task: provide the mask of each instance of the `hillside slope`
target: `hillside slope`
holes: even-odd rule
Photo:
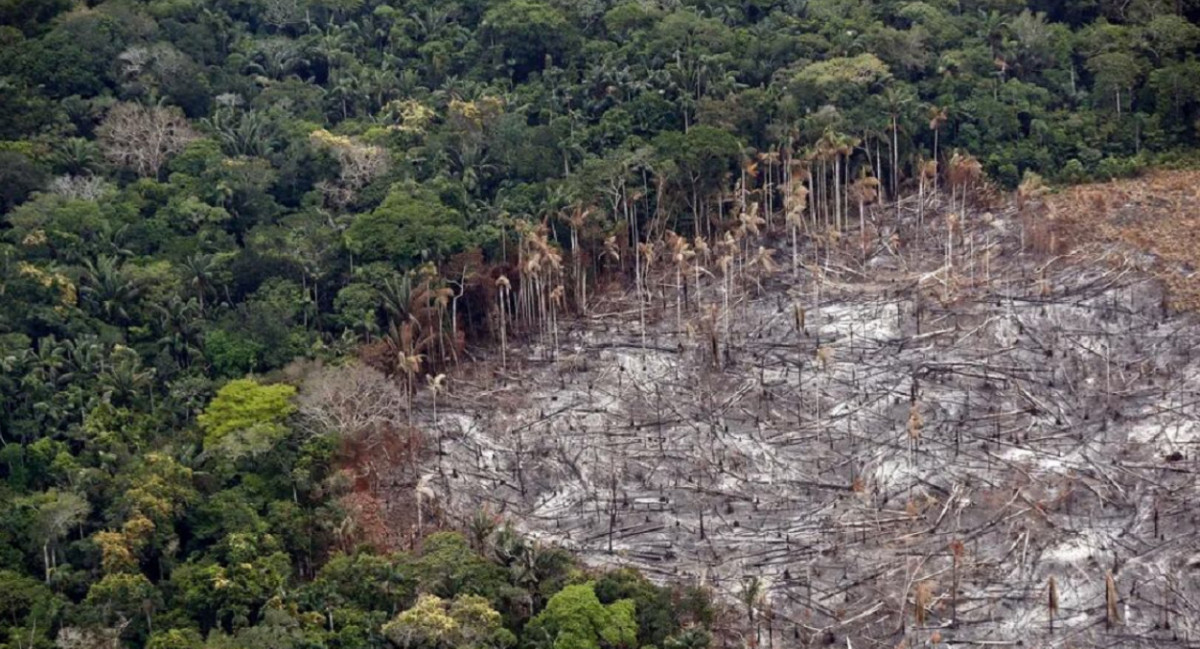
[[[865,256],[855,238],[799,251],[804,267],[764,270],[749,264],[725,277],[717,270],[680,304],[675,272],[663,267],[649,284],[644,337],[635,295],[608,299],[558,335],[557,361],[552,335],[509,352],[507,372],[494,360],[465,370],[422,423],[446,453],[426,467],[444,509],[466,516],[480,507],[512,517],[531,535],[569,547],[597,564],[632,564],[664,581],[708,584],[734,602],[750,602],[745,631],[776,647],[816,641],[892,647],[904,628],[910,642],[1009,643],[1033,637],[1037,646],[1184,645],[1195,633],[1200,545],[1195,512],[1197,413],[1193,379],[1200,370],[1200,329],[1192,316],[1171,311],[1146,254],[1100,236],[1052,256],[1033,248],[1068,194],[1025,207],[973,213],[964,221],[931,216],[919,237],[911,201],[894,236],[886,225],[895,215],[877,215],[878,231]],[[1106,580],[1111,573],[1115,590],[1113,629],[1107,632]],[[1051,625],[1048,590],[1053,579],[1057,601]],[[1194,201],[1179,182],[1179,200]]]

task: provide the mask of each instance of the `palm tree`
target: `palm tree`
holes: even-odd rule
[[[397,365],[405,378],[405,384],[408,397],[408,408],[410,421],[412,416],[412,400],[416,391],[417,378],[421,372],[425,358],[425,356],[421,354],[399,350],[396,354]]]
[[[766,605],[769,592],[769,585],[761,578],[753,575],[743,578],[741,590],[738,597],[746,607],[749,621],[754,628],[756,637],[756,645],[760,643],[761,630],[756,619],[756,613]]]
[[[828,173],[828,161],[836,157],[837,144],[834,132],[830,129],[825,131],[816,143],[811,155],[819,169],[818,175],[821,183],[812,186],[815,192],[816,205],[822,219],[822,230],[829,230],[831,226],[829,218],[830,209],[829,200]],[[836,227],[835,223],[832,227]]]
[[[926,161],[918,157],[917,165],[920,171],[919,176],[919,186],[918,223],[918,232],[923,230],[925,206],[925,192],[927,184],[931,181],[936,185],[936,181],[938,173],[938,164],[936,160],[937,159]]]
[[[849,197],[842,194],[842,162],[845,158],[845,169],[848,175],[850,163],[850,158],[854,150],[861,142],[859,138],[846,134],[837,134],[834,139],[835,149],[835,192],[836,214],[840,229],[844,229],[846,224],[843,205],[848,204]]]
[[[863,175],[850,186],[849,194],[858,204],[860,227],[859,235],[861,240],[862,252],[865,256],[866,252],[865,209],[866,204],[875,202],[878,198],[878,190],[880,183],[878,179],[867,175],[863,168]]]
[[[883,93],[883,100],[887,108],[890,120],[892,140],[891,144],[892,164],[891,191],[891,199],[896,202],[897,220],[899,217],[900,204],[899,197],[899,144],[898,135],[900,118],[915,101],[916,97],[911,88],[906,85],[888,87]]]
[[[935,170],[939,160],[939,140],[940,128],[948,119],[948,111],[945,107],[930,106],[930,114],[929,127],[934,132],[933,159],[935,173],[933,177],[933,190],[935,194],[938,192],[938,178]]]
[[[954,204],[954,197],[960,195],[961,205],[961,214],[965,217],[968,190],[976,185],[983,175],[981,163],[973,156],[955,151],[950,160],[948,171],[948,179],[952,188],[952,208]]]
[[[414,313],[419,304],[418,297],[419,291],[414,290],[412,279],[412,272],[396,277],[389,277],[384,280],[378,291],[380,304],[383,308],[391,327],[420,325]]]
[[[233,156],[267,156],[276,146],[276,134],[265,114],[256,110],[240,111],[230,108],[216,110],[211,117],[201,120],[203,124],[216,135],[226,154]]]
[[[99,148],[94,142],[83,138],[67,138],[56,141],[50,159],[64,172],[71,175],[90,175],[101,166],[102,158]]]
[[[550,291],[550,316],[554,349],[553,357],[557,361],[559,348],[558,329],[558,313],[565,308],[565,288],[561,283]]]
[[[653,241],[647,241],[636,245],[641,259],[636,264],[636,288],[638,297],[639,317],[643,352],[646,346],[645,300],[647,291],[646,286],[647,277],[655,260],[655,246]]]
[[[788,184],[786,195],[786,212],[785,221],[790,231],[792,248],[792,269],[793,275],[798,274],[798,232],[804,221],[804,214],[808,206],[809,189],[801,182],[796,181],[796,173],[789,173]],[[798,166],[802,169],[808,165]]]
[[[775,249],[767,248],[763,246],[759,246],[757,252],[751,258],[748,264],[751,268],[755,268],[759,269],[759,276],[754,278],[760,292],[762,287],[760,278],[762,275],[769,274],[776,272],[778,267],[774,260]]]
[[[164,304],[154,304],[154,309],[159,315],[158,321],[159,337],[157,343],[160,349],[168,353],[181,368],[190,366],[191,359],[202,354],[199,347],[200,329],[195,325],[203,319],[196,300],[190,299],[185,302],[173,294]]]
[[[150,388],[156,372],[154,368],[144,368],[137,353],[126,347],[118,345],[113,349],[109,363],[99,377],[100,384],[104,389],[105,397],[119,405],[129,404],[138,394],[152,393]]]
[[[116,325],[129,320],[130,309],[137,304],[141,295],[141,283],[125,273],[118,258],[102,255],[94,261],[85,261],[82,279],[81,293],[85,300],[108,322]]]
[[[197,254],[186,257],[181,265],[182,277],[184,283],[194,291],[199,303],[199,307],[201,318],[205,316],[205,300],[208,293],[214,290],[214,274],[217,268],[216,258],[210,254]]]
[[[570,226],[570,240],[573,271],[573,278],[576,282],[575,295],[576,308],[581,312],[586,313],[587,304],[586,293],[586,273],[583,268],[583,261],[582,250],[580,246],[580,232],[585,226],[588,218],[591,213],[591,208],[585,207],[581,204],[576,204],[569,215],[564,218]]]
[[[682,315],[682,306],[686,299],[687,287],[682,275],[689,267],[691,260],[695,255],[687,240],[673,231],[668,230],[666,234],[666,245],[676,270],[677,299],[676,303],[677,319],[677,330],[683,332]]]
[[[436,496],[431,486],[431,476],[425,474],[417,482],[414,489],[414,494],[416,502],[417,518],[417,537],[419,538],[423,536],[425,506],[427,501],[432,501]]]
[[[507,306],[511,289],[511,283],[506,276],[501,275],[495,282],[498,289],[498,309],[500,324],[501,345],[502,357],[502,368],[506,369],[507,365],[506,358],[507,354],[506,339],[507,341],[506,322],[506,316]]]
[[[284,37],[270,37],[258,41],[253,61],[247,65],[247,72],[265,75],[271,79],[280,80],[284,79],[296,69],[309,65],[309,61],[303,58],[301,49],[295,40]]]
[[[443,438],[438,417],[438,397],[445,389],[446,374],[438,374],[435,378],[426,374],[426,380],[428,388],[432,397],[433,409],[434,428],[438,431],[438,445],[439,467],[441,466],[444,455],[443,444]]]

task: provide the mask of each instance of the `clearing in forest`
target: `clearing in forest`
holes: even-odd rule
[[[662,581],[706,584],[746,611],[744,633],[771,647],[850,641],[856,646],[894,646],[902,634],[915,643],[1032,643],[1037,646],[1185,646],[1200,633],[1200,551],[1196,503],[1200,325],[1180,307],[1195,305],[1191,283],[1200,200],[1196,173],[1159,173],[1146,179],[1081,188],[959,218],[931,203],[918,230],[916,202],[876,210],[868,237],[803,237],[795,271],[788,240],[746,243],[744,262],[681,278],[667,262],[650,267],[645,291],[600,297],[585,316],[509,349],[506,370],[497,357],[462,369],[418,424],[444,453],[428,461],[422,489],[434,492],[441,512],[466,520],[481,509],[505,516],[538,539],[567,546],[595,564],[631,564]]]

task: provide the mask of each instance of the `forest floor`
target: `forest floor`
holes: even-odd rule
[[[945,204],[927,209],[920,229],[916,200],[875,210],[866,252],[857,233],[822,242],[803,238],[796,271],[786,236],[770,240],[779,270],[743,269],[727,279],[716,269],[683,297],[672,269],[652,273],[642,316],[635,291],[602,293],[587,313],[525,343],[510,345],[504,368],[496,353],[455,373],[435,412],[424,394],[420,425],[442,450],[424,467],[442,512],[465,519],[482,508],[504,516],[535,538],[567,547],[594,565],[633,565],[662,582],[704,584],[748,611],[741,632],[761,646],[786,647],[833,644],[861,647],[952,645],[1103,646],[1191,646],[1200,641],[1200,487],[1200,353],[1200,323],[1184,307],[1194,306],[1191,256],[1200,251],[1200,174],[1160,173],[1145,179],[1073,189],[1018,208],[972,209],[966,219],[946,219]]]

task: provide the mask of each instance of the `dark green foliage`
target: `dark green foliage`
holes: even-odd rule
[[[24,202],[32,192],[42,188],[46,181],[46,174],[27,155],[13,151],[0,151],[0,211],[6,212]]]
[[[389,193],[380,206],[371,212],[357,216],[346,232],[347,247],[365,262],[386,261],[401,266],[415,266],[426,260],[439,260],[463,249],[469,243],[463,217],[453,209],[444,204],[436,194],[426,189],[413,186],[395,186]]]

